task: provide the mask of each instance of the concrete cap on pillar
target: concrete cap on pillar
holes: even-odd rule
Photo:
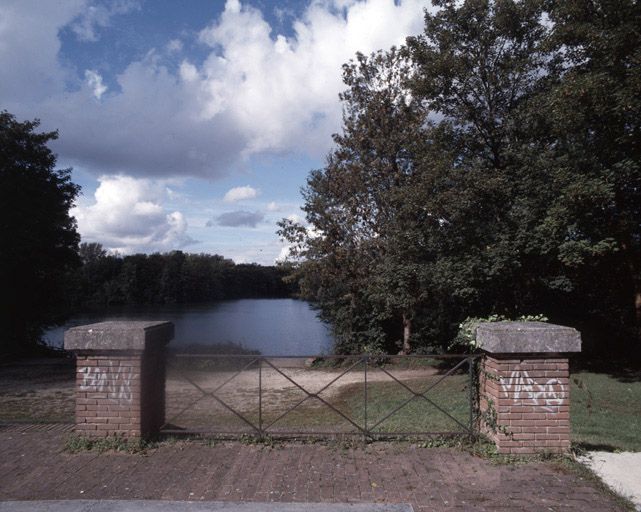
[[[75,327],[66,331],[64,335],[64,349],[72,351],[112,351],[129,350],[142,351],[153,346],[163,346],[173,339],[174,333],[174,324],[166,321],[109,321]]]
[[[483,323],[478,326],[476,333],[477,347],[491,353],[556,353],[581,352],[581,337],[579,332],[574,328],[541,322],[526,322],[504,321]]]

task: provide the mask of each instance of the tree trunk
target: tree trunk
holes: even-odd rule
[[[401,355],[408,355],[411,350],[410,340],[412,324],[412,321],[404,312],[402,317],[403,321],[403,345]]]

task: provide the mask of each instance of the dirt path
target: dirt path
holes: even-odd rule
[[[301,388],[311,393],[321,393],[326,400],[339,395],[344,387],[365,382],[365,375],[362,369],[355,369],[344,373],[346,369],[334,370],[302,368],[297,366],[282,367],[278,366],[278,370],[268,366],[259,371],[256,367],[239,372],[229,371],[174,372],[170,372],[166,388],[168,396],[181,396],[196,390],[194,383],[203,389],[209,391],[218,389],[217,394],[224,398],[231,405],[241,408],[251,399],[258,398],[259,378],[263,393],[264,405],[277,407],[291,401],[292,396],[305,395]],[[388,369],[389,374],[380,369],[369,370],[367,376],[368,383],[379,382],[393,382],[391,375],[402,382],[430,379],[439,373],[435,368],[426,367],[419,369]]]
[[[304,360],[288,359],[269,360],[281,373],[265,363],[261,372],[255,367],[240,372],[207,370],[183,372],[187,379],[177,372],[170,371],[166,386],[169,407],[176,402],[176,407],[200,393],[191,382],[194,382],[204,390],[211,391],[226,383],[217,393],[231,406],[241,410],[255,409],[258,398],[258,383],[261,378],[263,407],[279,410],[305,394],[298,386],[313,394],[322,391],[323,398],[331,399],[339,394],[347,386],[364,383],[365,376],[361,367],[344,373],[346,369],[317,369],[306,367]],[[74,361],[63,359],[45,359],[0,366],[0,421],[74,422]],[[403,382],[434,377],[438,372],[433,366],[416,369],[393,368],[387,371]],[[368,382],[392,382],[392,378],[380,369],[370,368],[367,376]]]

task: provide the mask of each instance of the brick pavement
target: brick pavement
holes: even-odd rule
[[[0,431],[0,500],[71,499],[136,499],[313,502],[372,502],[411,503],[415,511],[571,511],[611,511],[621,510],[612,499],[596,490],[592,483],[550,464],[494,465],[483,459],[452,449],[425,449],[402,444],[373,444],[363,448],[342,449],[318,444],[288,444],[272,447],[223,442],[210,446],[202,442],[167,442],[142,454],[84,452],[73,454],[63,451],[68,432],[54,431]]]

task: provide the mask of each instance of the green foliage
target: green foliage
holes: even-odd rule
[[[134,454],[144,454],[153,445],[142,439],[128,439],[121,436],[110,436],[102,438],[90,438],[82,436],[74,435],[68,438],[65,445],[65,450],[72,453],[76,453],[90,451],[94,451],[101,453],[109,451],[124,452]]]
[[[237,264],[218,255],[190,254],[178,251],[162,254],[136,254],[124,257],[107,253],[101,245],[82,243],[79,248],[83,265],[68,274],[67,301],[69,311],[77,311],[88,306],[100,307],[117,304],[159,304],[192,303],[240,298],[285,297],[292,296],[296,284],[283,282],[285,270],[272,266],[262,266],[254,264]]]
[[[531,321],[546,322],[549,320],[544,314],[532,315],[522,315],[512,320],[503,315],[494,314],[486,317],[467,317],[459,326],[459,330],[449,347],[451,349],[457,347],[463,348],[469,350],[474,350],[478,348],[476,337],[476,332],[479,325],[483,323],[510,321]]]
[[[294,247],[291,278],[300,281],[303,295],[317,303],[323,318],[334,326],[338,352],[356,352],[371,344],[388,352],[446,350],[465,318],[482,318],[492,314],[511,319],[539,311],[556,321],[581,329],[587,350],[620,348],[638,347],[641,336],[641,114],[640,33],[641,13],[637,1],[600,2],[438,1],[436,13],[426,13],[424,34],[408,39],[405,47],[363,56],[344,66],[343,127],[325,167],[311,173],[303,196],[309,229],[284,220],[279,233]]]
[[[56,169],[56,158],[47,145],[58,137],[56,132],[37,133],[39,121],[18,122],[12,115],[5,111],[0,114],[0,234],[2,241],[0,248],[0,321],[3,326],[2,346],[0,346],[0,355],[18,355],[33,352],[37,347],[43,328],[56,322],[64,312],[63,305],[64,280],[67,271],[79,264],[77,254],[79,238],[74,217],[68,215],[80,188],[71,182],[69,169]]]

